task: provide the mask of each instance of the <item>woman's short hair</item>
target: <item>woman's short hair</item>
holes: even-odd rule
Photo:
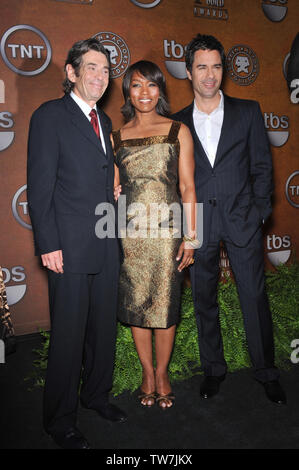
[[[66,67],[69,63],[73,68],[77,77],[79,76],[82,59],[83,55],[87,53],[90,50],[94,50],[100,52],[106,56],[108,64],[110,68],[110,53],[97,38],[90,38],[88,39],[79,41],[74,44],[68,53],[67,60],[66,58],[64,69],[66,77],[63,83],[63,88],[65,93],[70,93],[74,87],[75,84],[68,79],[66,71]]]
[[[160,94],[158,102],[156,106],[156,112],[163,116],[169,116],[170,112],[169,104],[167,99],[166,88],[166,83],[165,78],[162,72],[158,66],[154,63],[150,61],[141,60],[131,65],[127,70],[124,76],[122,84],[122,89],[125,102],[121,109],[121,111],[124,117],[126,122],[127,122],[133,119],[135,115],[135,109],[131,102],[130,97],[130,86],[133,74],[137,72],[158,86]]]
[[[199,34],[194,38],[193,38],[187,46],[185,58],[186,62],[186,67],[190,74],[192,73],[192,67],[193,65],[195,52],[199,50],[216,50],[220,53],[223,69],[225,65],[225,53],[224,48],[220,42],[213,36],[209,35],[203,35]]]

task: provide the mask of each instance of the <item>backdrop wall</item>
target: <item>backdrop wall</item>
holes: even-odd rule
[[[46,275],[34,253],[32,232],[28,215],[26,196],[26,169],[28,125],[32,113],[42,102],[62,96],[63,67],[67,52],[75,41],[97,35],[110,50],[112,59],[112,75],[111,84],[102,106],[111,118],[115,129],[123,123],[120,108],[123,102],[121,91],[122,76],[129,64],[141,59],[155,61],[165,74],[171,108],[174,113],[192,101],[192,91],[185,72],[184,59],[184,47],[198,32],[215,35],[224,45],[227,55],[227,73],[223,88],[227,94],[238,97],[259,100],[263,112],[273,154],[275,188],[273,217],[265,228],[265,259],[267,268],[289,261],[299,249],[299,237],[297,220],[299,203],[298,132],[299,72],[290,91],[287,86],[286,76],[291,48],[298,30],[299,0],[57,0],[1,0],[0,39],[1,43],[0,58],[0,213],[1,219],[0,264],[3,268],[6,289],[16,334],[32,333],[49,326],[49,319]],[[224,256],[221,263],[227,268],[227,261]]]

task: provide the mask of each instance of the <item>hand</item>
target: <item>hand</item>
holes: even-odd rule
[[[43,266],[48,268],[56,273],[63,273],[63,261],[62,250],[58,250],[56,251],[41,255],[42,262]]]
[[[178,261],[183,257],[182,261],[181,262],[178,267],[178,271],[180,272],[185,268],[194,263],[194,257],[193,259],[194,253],[194,249],[189,249],[185,248],[185,242],[182,242],[179,248],[178,253],[176,259]]]
[[[117,201],[121,193],[122,189],[121,185],[117,185],[119,186],[115,186],[114,189],[114,197],[115,201]]]

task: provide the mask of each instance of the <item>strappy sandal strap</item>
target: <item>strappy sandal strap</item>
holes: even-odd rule
[[[139,395],[138,396],[139,399],[145,399],[143,398],[148,399],[153,398],[155,401],[156,397],[156,393],[154,392],[150,393],[143,393]]]

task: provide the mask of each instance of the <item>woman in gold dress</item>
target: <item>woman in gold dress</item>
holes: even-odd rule
[[[174,398],[168,375],[168,366],[173,347],[176,325],[179,320],[182,276],[182,270],[193,262],[194,249],[189,249],[176,230],[173,213],[168,207],[180,207],[179,189],[183,203],[191,203],[187,223],[189,237],[195,238],[195,203],[193,142],[189,129],[183,124],[168,119],[168,104],[166,99],[165,78],[157,65],[148,61],[139,61],[128,68],[123,81],[123,91],[125,102],[122,110],[126,123],[121,129],[113,132],[113,142],[115,154],[115,188],[121,187],[121,198],[126,197],[126,234],[120,234],[124,257],[121,268],[119,294],[119,321],[130,325],[143,372],[140,401],[143,406],[152,406],[156,401],[163,410],[172,407]],[[154,333],[156,369],[153,364],[152,337]],[[153,211],[159,208],[159,214]]]

